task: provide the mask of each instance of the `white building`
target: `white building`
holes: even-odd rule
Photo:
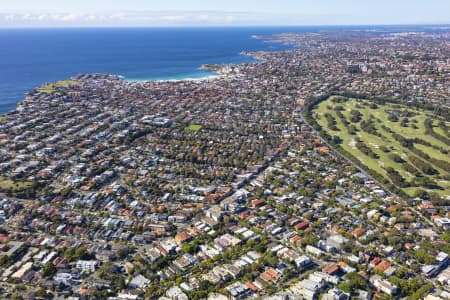
[[[167,290],[166,295],[169,298],[173,300],[189,300],[188,296],[177,286],[174,286]]]
[[[140,275],[135,276],[129,283],[128,286],[131,288],[138,288],[143,289],[147,287],[150,283],[150,280],[139,274]]]
[[[76,263],[76,268],[82,271],[83,272],[95,272],[99,265],[98,261],[92,260],[86,261],[88,260],[78,260]]]

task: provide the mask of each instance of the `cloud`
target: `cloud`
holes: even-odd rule
[[[15,19],[15,15],[13,14],[7,14],[9,15],[4,15],[4,20],[8,22],[13,22]]]
[[[227,11],[172,11],[121,11],[99,12],[26,12],[22,13],[16,12],[0,12],[0,27],[125,27],[147,27],[170,26],[235,26],[268,25],[334,25],[363,24],[400,24],[411,23],[410,18],[401,18],[396,15],[392,19],[386,18],[382,23],[376,16],[360,14],[356,15],[339,13],[330,13],[324,12],[312,14],[311,13],[291,12],[287,13]],[[416,20],[416,22],[426,23],[428,20]],[[440,23],[436,19],[434,23]]]
[[[194,12],[174,11],[165,11],[155,12],[115,12],[107,13],[85,12],[81,13],[77,12],[59,13],[0,13],[0,27],[11,27],[56,26],[160,26],[183,25],[215,25],[230,24],[236,22],[246,22],[251,19],[249,14],[244,12],[227,12],[205,11]]]

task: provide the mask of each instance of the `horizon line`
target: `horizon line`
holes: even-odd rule
[[[109,25],[103,26],[80,25],[68,26],[0,26],[0,30],[9,29],[109,29],[107,28],[116,29],[135,29],[180,28],[201,28],[206,29],[211,28],[241,28],[282,27],[378,27],[383,26],[387,27],[402,26],[422,26],[426,27],[435,26],[450,26],[450,23],[400,23],[396,24],[319,24],[315,25],[287,24],[277,24],[269,25],[265,24],[243,25],[238,24],[234,25],[227,24],[209,25],[152,25],[148,26],[144,25],[116,26],[111,26]]]

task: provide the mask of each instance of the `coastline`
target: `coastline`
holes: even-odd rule
[[[196,78],[192,78],[174,79],[169,79],[157,80],[154,82],[182,82],[186,81],[191,82],[197,82],[210,81],[222,78],[226,75],[218,74],[217,75],[213,75],[202,77]]]
[[[122,79],[126,82],[142,83],[151,82],[181,82],[185,81],[194,82],[198,82],[214,80],[224,77],[225,75],[215,72],[212,73],[199,76],[198,77],[192,74],[187,74],[184,76],[176,76],[164,78],[124,78]]]
[[[198,82],[209,81],[218,79],[223,78],[228,75],[226,71],[227,67],[233,64],[228,63],[224,64],[203,64],[198,68],[198,72],[186,74],[182,74],[178,75],[160,78],[127,78],[122,75],[122,80],[126,82],[142,83],[149,82]],[[244,51],[239,53],[239,55],[251,57],[256,62],[260,61],[256,57],[251,54]]]
[[[120,76],[122,81],[131,83],[162,82],[201,82],[217,80],[229,76],[226,68],[231,65],[238,65],[242,63],[255,63],[263,61],[256,55],[260,52],[273,52],[282,51],[285,49],[269,49],[265,50],[260,44],[260,49],[253,49],[253,51],[246,47],[242,50],[235,52],[237,57],[236,61],[226,61],[214,63],[208,62],[201,65],[197,65],[197,68],[187,72],[180,69],[181,73],[172,75],[153,76],[145,77],[133,77],[121,72],[115,72],[111,73],[107,71],[73,73],[73,74],[63,78],[71,78],[77,74],[121,74]],[[8,114],[14,112],[17,108],[24,101],[24,97],[21,100],[13,101],[9,108],[0,108],[0,114]],[[248,34],[248,40],[255,40],[264,41],[260,38],[255,38],[256,34]],[[26,95],[33,90],[40,87],[40,85],[36,85],[25,92]],[[270,36],[276,32],[264,34],[261,36]],[[279,43],[273,43],[275,44],[286,45]],[[57,81],[48,81],[52,83]]]
[[[29,92],[47,82],[54,82],[80,74],[120,74],[124,76],[123,80],[127,82],[205,81],[210,80],[215,80],[219,78],[215,69],[200,67],[213,65],[222,66],[251,62],[255,63],[256,59],[243,55],[243,51],[255,52],[260,50],[277,51],[286,48],[286,46],[274,47],[254,38],[255,33],[267,36],[297,29],[289,27],[285,29],[275,28],[258,29],[250,28],[205,31],[196,29],[185,31],[175,30],[169,35],[165,32],[148,29],[129,36],[124,40],[120,36],[120,31],[107,31],[106,36],[106,42],[117,44],[125,44],[129,46],[129,58],[122,61],[116,61],[117,51],[113,51],[109,56],[96,56],[105,46],[94,47],[92,54],[85,53],[86,59],[78,60],[79,54],[85,51],[84,45],[96,39],[97,29],[77,31],[71,31],[71,35],[57,34],[56,39],[53,33],[46,31],[33,32],[40,35],[42,47],[53,47],[52,56],[32,55],[24,59],[18,55],[12,55],[7,60],[15,64],[14,72],[2,72],[0,87],[0,114],[12,113]],[[69,38],[75,40],[77,47],[68,52],[61,45]],[[27,43],[32,32],[24,31],[17,33],[19,42]],[[40,69],[41,64],[35,61],[33,57],[39,57],[49,62],[49,70],[44,71]],[[196,41],[192,45],[183,50],[188,41]],[[64,62],[73,61],[78,62],[68,67]],[[208,43],[212,39],[218,39],[218,43]],[[154,47],[154,45],[162,45],[162,41],[167,46]],[[143,43],[143,36],[147,37]],[[56,61],[54,57],[61,57]],[[132,49],[145,49],[138,51]],[[41,46],[36,45],[36,50]]]

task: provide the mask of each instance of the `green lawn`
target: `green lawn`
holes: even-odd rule
[[[79,84],[78,83],[78,81],[74,80],[62,80],[55,83],[56,88],[57,87],[67,87],[75,85]]]
[[[193,125],[188,125],[190,126],[186,127],[187,130],[194,131],[198,131],[202,129],[202,125],[201,125],[191,124]]]
[[[439,148],[448,149],[447,145],[441,141],[429,135],[425,134],[424,122],[426,118],[431,116],[429,112],[420,110],[404,106],[397,107],[393,104],[378,105],[376,109],[369,108],[370,101],[366,100],[349,99],[343,103],[333,103],[331,98],[320,103],[313,111],[313,115],[320,126],[331,136],[339,136],[342,140],[341,147],[356,158],[363,164],[372,170],[387,178],[387,174],[384,168],[391,167],[398,171],[403,178],[409,182],[414,179],[415,175],[404,170],[401,163],[393,161],[391,155],[396,153],[404,160],[411,163],[409,160],[411,156],[418,156],[409,149],[403,146],[393,138],[391,134],[383,129],[382,124],[389,128],[394,132],[406,138],[419,138]],[[402,117],[396,122],[392,122],[388,120],[389,114],[384,110],[407,110],[418,115],[409,118],[408,128],[400,125]],[[439,177],[440,176],[450,174],[444,170],[434,165],[432,166],[439,171],[439,175],[425,175],[445,189],[443,190],[432,190],[441,194],[448,194],[450,190],[450,182]],[[449,156],[435,148],[415,143],[414,147],[426,153],[431,157],[445,161],[450,162]],[[336,106],[342,106],[344,109],[342,113],[350,124],[355,126],[358,130],[356,135],[349,134],[346,126],[338,116],[336,112]],[[355,143],[356,137],[360,139],[375,153],[380,157],[378,159],[370,157],[356,148]],[[369,119],[374,120],[374,126],[381,137],[366,132],[361,129],[361,121]],[[328,113],[335,118],[336,124],[338,131],[330,129],[324,115]],[[360,122],[354,123],[350,122],[351,110],[357,110],[363,115]],[[408,195],[413,195],[419,188],[415,186],[403,189]],[[390,149],[390,152],[386,153],[379,148],[383,146]],[[438,127],[434,127],[434,131],[438,132]],[[414,123],[418,128],[412,128]],[[433,115],[433,119],[438,118]]]
[[[7,190],[20,191],[29,188],[33,186],[33,184],[32,182],[24,181],[19,181],[15,182],[10,179],[0,178],[0,190]]]
[[[433,122],[433,128],[434,132],[435,132],[440,135],[444,137],[449,137],[449,133],[444,131],[439,125],[439,121],[435,120]],[[445,123],[448,129],[450,126],[450,122],[445,122]]]
[[[57,91],[50,85],[45,85],[47,86],[37,88],[37,91],[41,93],[51,94]]]
[[[36,89],[38,92],[50,94],[56,92],[56,88],[61,87],[69,87],[78,84],[78,82],[74,80],[64,80],[54,83],[50,83],[42,87],[40,87]]]

